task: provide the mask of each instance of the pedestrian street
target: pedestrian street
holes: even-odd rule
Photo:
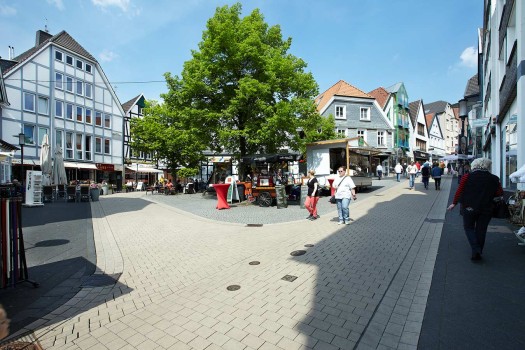
[[[416,348],[424,313],[447,203],[451,178],[444,178],[441,191],[425,190],[417,179],[416,191],[409,191],[406,182],[382,181],[389,184],[382,190],[358,194],[358,200],[350,204],[351,225],[338,227],[335,208],[324,197],[320,202],[320,220],[306,221],[307,211],[293,205],[285,209],[250,207],[239,204],[228,211],[214,211],[214,201],[194,195],[193,199],[175,196],[149,195],[138,192],[103,196],[99,202],[91,202],[97,259],[97,276],[113,276],[118,282],[107,285],[85,287],[69,302],[26,328],[34,330],[45,349],[321,349]],[[252,217],[243,222],[235,211],[243,212],[252,209],[262,218],[259,223]],[[269,219],[287,215],[290,221],[271,223]],[[213,216],[200,211],[207,203]],[[229,220],[219,221],[221,215],[229,215]]]

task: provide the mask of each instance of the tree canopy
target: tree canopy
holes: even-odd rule
[[[162,112],[178,119],[178,123],[189,129],[212,151],[230,152],[238,157],[254,153],[273,153],[287,148],[304,152],[305,142],[334,138],[334,118],[322,118],[316,110],[313,101],[318,92],[318,87],[311,73],[305,72],[306,62],[289,53],[292,39],[283,40],[280,27],[266,24],[263,16],[257,9],[241,19],[241,3],[230,6],[218,7],[213,17],[209,19],[197,50],[192,50],[192,58],[185,63],[180,77],[165,73],[169,91],[162,95],[165,105]],[[178,132],[174,137],[182,137]]]

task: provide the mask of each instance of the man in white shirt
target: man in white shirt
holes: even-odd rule
[[[418,171],[417,167],[414,162],[410,162],[412,163],[407,167],[407,171],[409,178],[409,185],[411,191],[414,187],[415,178]]]
[[[400,182],[400,178],[402,173],[403,173],[403,166],[399,163],[397,163],[394,169],[396,174],[397,182]]]
[[[378,164],[376,168],[377,176],[378,176],[378,180],[381,180],[383,172],[383,169],[381,165],[382,164]]]

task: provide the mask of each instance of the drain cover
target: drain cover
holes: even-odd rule
[[[437,223],[442,223],[446,220],[442,219],[432,219],[426,218],[425,220],[426,222]]]
[[[290,282],[292,282],[298,278],[297,276],[287,275],[286,275],[280,279]]]
[[[264,225],[262,224],[247,224],[246,227],[261,227]]]
[[[248,265],[258,265],[261,263],[258,261],[253,261],[248,263],[250,264]]]
[[[241,287],[238,285],[231,285],[227,287],[227,290],[230,291],[236,291],[240,289]]]
[[[294,256],[298,256],[303,255],[307,252],[304,250],[296,250],[298,251],[294,251],[290,253],[290,255]]]
[[[305,244],[304,247],[314,247],[314,245],[312,244]]]
[[[112,285],[116,283],[120,277],[121,273],[117,274],[113,274],[109,275],[105,274],[96,274],[89,277],[82,283],[82,287],[99,287],[108,286]]]

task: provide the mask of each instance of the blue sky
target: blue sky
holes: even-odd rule
[[[405,83],[410,101],[421,99],[426,103],[442,100],[455,103],[462,97],[468,79],[476,73],[477,29],[482,26],[483,0],[251,0],[242,2],[244,16],[256,8],[260,9],[269,25],[280,25],[284,37],[292,37],[291,53],[305,60],[319,86],[320,93],[342,79],[367,93],[380,86],[387,87],[401,81]],[[15,56],[34,46],[36,30],[45,28],[46,22],[51,35],[65,30],[98,60],[122,103],[143,92],[148,99],[160,99],[159,95],[167,91],[166,84],[162,82],[165,71],[179,76],[185,62],[191,58],[191,50],[197,48],[207,21],[219,6],[230,5],[238,1],[195,0],[0,0],[0,56],[8,58],[8,46],[15,46]]]

